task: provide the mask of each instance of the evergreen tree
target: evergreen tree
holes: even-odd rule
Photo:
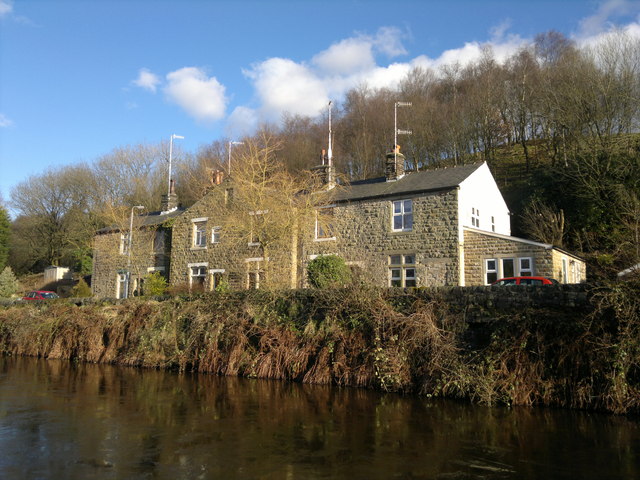
[[[19,285],[17,280],[11,268],[7,266],[2,271],[0,274],[0,298],[6,298],[10,297],[18,291]]]

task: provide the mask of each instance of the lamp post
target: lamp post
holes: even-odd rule
[[[167,194],[170,195],[171,193],[171,178],[172,162],[172,158],[173,140],[176,139],[184,139],[184,136],[176,135],[177,134],[172,134],[170,138],[170,148],[169,157],[168,178],[168,190]]]
[[[233,145],[244,145],[244,142],[238,141],[229,141],[228,144],[228,173],[230,176],[231,172],[231,150]]]
[[[141,210],[145,208],[145,207],[141,205],[131,207],[130,221],[130,225],[128,238],[127,253],[128,256],[127,261],[127,272],[126,293],[124,298],[128,298],[129,294],[129,290],[131,275],[130,269],[131,265],[131,250],[132,246],[133,224],[133,220],[134,210],[138,209]]]
[[[394,104],[394,163],[397,163],[397,134],[410,134],[413,132],[410,130],[398,130],[397,125],[397,107],[408,107],[413,106],[411,102],[396,101]]]

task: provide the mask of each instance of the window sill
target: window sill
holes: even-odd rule
[[[261,243],[259,242],[249,242],[247,245],[250,247],[256,247],[261,246]]]
[[[391,233],[408,233],[413,232],[413,229],[397,229],[399,230],[392,229]]]
[[[333,236],[335,237],[317,238],[315,238],[314,241],[317,242],[337,241],[337,237]]]
[[[189,249],[192,251],[196,251],[207,250],[207,247],[205,246],[193,246]]]

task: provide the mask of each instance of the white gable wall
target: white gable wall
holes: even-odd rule
[[[460,227],[469,227],[505,235],[511,235],[509,210],[495,181],[486,163],[483,163],[479,168],[462,182],[459,187],[458,206]]]

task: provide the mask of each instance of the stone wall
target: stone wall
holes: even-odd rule
[[[175,286],[191,289],[190,268],[197,265],[204,267],[207,273],[204,285],[204,290],[211,290],[216,287],[216,282],[221,280],[233,289],[249,288],[249,273],[259,273],[261,282],[266,282],[273,286],[280,286],[284,288],[295,288],[297,284],[297,272],[295,265],[296,246],[290,237],[282,238],[282,245],[270,249],[268,243],[251,245],[249,235],[246,226],[234,225],[233,210],[226,211],[224,206],[228,200],[228,189],[232,188],[231,183],[225,182],[214,188],[176,220],[173,226],[170,283]],[[194,245],[195,218],[206,222],[206,244],[199,247]],[[213,227],[220,227],[219,242],[214,242],[212,232]]]
[[[118,294],[118,272],[126,272],[129,259],[127,253],[123,254],[121,248],[121,233],[117,231],[99,234],[94,237],[93,258],[92,291],[95,296],[101,298],[115,298]],[[132,238],[130,266],[131,276],[129,295],[132,295],[140,280],[147,275],[150,269],[161,271],[166,275],[169,269],[169,257],[166,253],[170,247],[170,229],[165,229],[165,249],[160,252],[154,252],[154,240],[156,228],[135,230]]]
[[[375,199],[336,205],[334,209],[335,240],[316,240],[310,237],[305,240],[303,249],[302,262],[305,266],[315,255],[336,254],[344,258],[347,263],[358,266],[371,282],[379,286],[389,286],[388,260],[390,255],[399,254],[416,254],[417,286],[458,285],[458,256],[457,189],[424,194],[380,199]],[[413,230],[406,232],[393,232],[392,227],[392,201],[405,199],[413,199]]]

